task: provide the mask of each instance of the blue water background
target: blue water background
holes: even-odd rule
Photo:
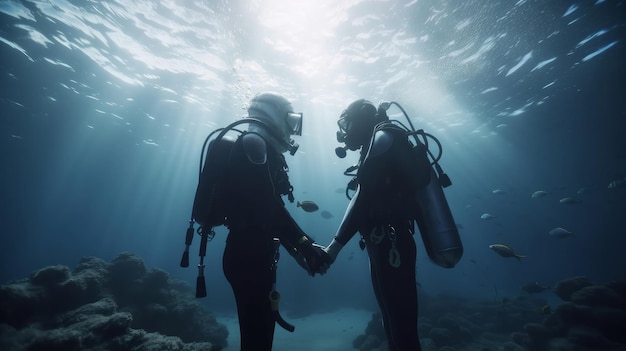
[[[520,294],[520,287],[530,281],[548,285],[573,276],[585,276],[597,283],[626,278],[626,183],[626,130],[625,9],[624,1],[293,1],[0,1],[0,219],[0,283],[25,277],[38,268],[58,263],[74,267],[84,255],[110,260],[126,250],[144,257],[147,266],[160,268],[195,284],[198,238],[192,248],[191,268],[178,267],[196,185],[201,146],[208,133],[245,115],[245,103],[258,91],[273,90],[286,94],[305,118],[298,154],[287,157],[297,200],[315,200],[321,211],[308,213],[290,203],[287,207],[304,229],[323,245],[331,240],[348,203],[342,191],[349,179],[341,173],[358,159],[354,152],[342,160],[334,155],[336,118],[352,100],[364,97],[376,102],[390,100],[401,103],[416,126],[438,137],[444,148],[441,164],[454,183],[445,190],[465,246],[465,255],[457,267],[448,271],[429,262],[418,235],[418,280],[425,292],[493,299]],[[327,276],[310,278],[286,254],[280,259],[278,283],[285,308],[313,311],[342,306],[373,306],[366,254],[358,248],[356,236],[344,249]],[[208,306],[215,310],[234,310],[234,303],[220,266],[226,231],[221,227],[207,249]],[[503,258],[487,247],[494,243],[508,244],[526,259]],[[575,232],[573,237],[558,240],[547,233],[557,226]],[[530,197],[538,189],[550,193],[542,198]],[[565,197],[575,198],[575,204],[559,202]],[[480,219],[485,212],[496,216],[491,220]],[[331,212],[333,218],[322,218],[321,210]],[[391,110],[392,117],[402,118],[398,110]]]

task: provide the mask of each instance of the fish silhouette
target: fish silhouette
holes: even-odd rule
[[[299,200],[297,203],[297,207],[301,207],[304,211],[309,212],[314,212],[318,210],[319,209],[318,205],[314,202],[312,201],[307,200],[300,202]]]
[[[493,245],[489,245],[489,247],[501,256],[504,257],[514,257],[521,261],[521,257],[522,258],[528,257],[526,256],[520,255],[516,253],[515,252],[512,248],[504,244],[491,244]]]
[[[560,238],[561,239],[570,237],[574,235],[574,233],[565,229],[561,227],[557,227],[549,231],[549,235],[556,238]]]
[[[537,190],[539,191],[535,191],[531,196],[533,198],[537,198],[542,197],[549,194],[549,192],[541,190]]]

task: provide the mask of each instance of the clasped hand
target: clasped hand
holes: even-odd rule
[[[322,275],[326,273],[332,262],[332,259],[328,253],[326,252],[324,247],[315,243],[313,243],[304,250],[303,249],[304,262],[297,261],[311,276],[315,276],[316,273]]]

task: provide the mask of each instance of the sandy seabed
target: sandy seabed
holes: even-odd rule
[[[352,342],[359,334],[363,334],[368,323],[372,317],[372,311],[353,309],[341,309],[332,312],[312,314],[304,317],[296,318],[291,318],[287,315],[283,316],[287,321],[295,326],[295,332],[288,332],[277,325],[274,338],[273,351],[326,351],[353,350]],[[239,327],[236,315],[216,315],[218,322],[226,325],[229,331],[228,346],[222,351],[240,351]]]

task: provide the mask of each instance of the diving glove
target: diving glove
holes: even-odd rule
[[[331,263],[329,255],[325,251],[323,247],[317,244],[307,236],[302,236],[298,241],[295,247],[297,251],[295,254],[292,254],[300,266],[306,270],[312,277],[317,273],[324,274],[327,268]]]

